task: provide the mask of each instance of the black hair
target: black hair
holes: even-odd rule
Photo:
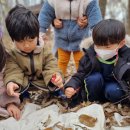
[[[15,7],[10,10],[5,20],[6,24],[6,27],[12,40],[19,41],[24,40],[28,38],[31,38],[32,39],[36,37],[39,37],[39,23],[37,17],[33,12],[21,5],[16,5]]]
[[[92,34],[93,40],[95,45],[104,46],[108,46],[106,45],[118,43],[119,44],[125,37],[126,32],[125,31],[125,27],[123,23],[117,20],[111,19],[106,19],[108,20],[103,20],[98,23],[94,28]]]
[[[5,65],[6,59],[6,52],[4,46],[2,44],[2,38],[0,41],[0,72],[1,72]]]

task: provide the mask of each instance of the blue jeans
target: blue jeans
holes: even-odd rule
[[[63,91],[62,90],[59,90],[52,92],[53,95],[62,99],[66,99],[66,97]]]
[[[24,99],[30,99],[30,93],[27,91],[26,91],[20,95],[20,99],[22,103]]]
[[[102,101],[107,100],[111,102],[116,102],[122,99],[122,98],[125,94],[125,93],[117,82],[113,80],[107,81],[105,81],[101,73],[97,72],[96,72],[94,73],[93,73],[87,77],[85,77],[85,80],[87,87],[89,95],[88,97],[90,101]]]

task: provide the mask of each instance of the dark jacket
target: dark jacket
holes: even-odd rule
[[[73,87],[75,90],[80,87],[84,87],[84,79],[85,77],[90,75],[93,72],[100,72],[100,67],[99,62],[96,57],[96,53],[95,53],[93,45],[88,49],[84,50],[85,52],[85,54],[80,61],[79,67],[77,73],[74,75],[72,77],[69,82],[65,85],[65,88],[69,87]],[[124,91],[128,92],[128,89],[130,89],[129,85],[130,77],[130,47],[129,49],[126,45],[119,50],[119,57],[117,62],[114,68],[112,73],[114,77],[124,90]],[[127,82],[125,81],[129,81]]]

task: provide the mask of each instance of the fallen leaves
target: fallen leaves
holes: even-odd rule
[[[80,123],[81,123],[89,127],[94,127],[96,122],[97,122],[97,119],[88,115],[84,114],[83,114],[79,116],[79,119]]]
[[[56,127],[61,130],[74,130],[71,128],[66,128],[64,125],[58,124],[62,122],[58,122],[56,123],[51,127],[46,128],[43,130],[54,130],[55,128]]]
[[[43,129],[45,130],[53,130],[53,128],[51,127],[47,128]]]
[[[130,117],[126,117],[125,119],[124,117],[121,123],[122,126],[129,126],[130,124]]]
[[[119,125],[117,121],[115,119],[114,114],[117,113],[121,115],[122,117],[125,116],[130,116],[130,108],[128,106],[119,104],[116,105],[112,103],[107,102],[107,103],[102,104],[104,111],[106,119],[106,128],[110,129],[112,125],[113,126],[117,126],[120,127],[121,126],[122,127],[130,125],[130,119],[128,118],[123,118],[121,122],[119,123],[122,125]]]

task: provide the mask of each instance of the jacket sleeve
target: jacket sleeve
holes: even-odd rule
[[[65,83],[65,88],[69,87],[73,87],[75,90],[80,87],[84,86],[84,79],[86,75],[88,75],[91,70],[91,62],[89,61],[87,56],[85,54],[85,57],[84,55],[80,61],[78,70],[76,74],[75,73],[66,85]]]
[[[43,77],[46,85],[47,87],[50,81],[51,81],[52,75],[56,73],[60,73],[62,77],[63,80],[63,77],[61,71],[58,67],[56,58],[54,57],[49,49],[45,48],[44,49],[43,53],[44,52],[43,64],[44,62],[43,67],[43,73],[42,71]]]
[[[93,28],[98,22],[102,20],[102,17],[99,5],[98,0],[92,0],[87,7],[86,12],[86,14],[88,18],[88,25],[90,29],[94,29]]]
[[[4,72],[4,81],[5,87],[8,82],[12,82],[16,83],[21,86],[23,83],[24,74],[22,69],[20,67],[15,60],[15,58],[14,58],[10,55],[7,56],[5,71]]]
[[[41,32],[45,33],[46,31],[46,29],[48,29],[50,25],[53,21],[55,17],[55,12],[53,7],[49,4],[48,0],[46,0],[43,5],[43,8],[42,6],[40,13],[39,14],[38,21],[39,19],[40,28],[40,32]]]

